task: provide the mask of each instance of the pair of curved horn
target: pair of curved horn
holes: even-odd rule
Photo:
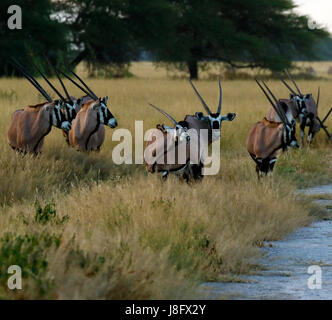
[[[175,126],[178,125],[178,122],[171,116],[166,112],[165,111],[150,103],[148,104],[155,109],[160,112],[167,117],[173,122]]]
[[[283,83],[290,91],[292,94],[297,96],[298,95],[302,95],[302,93],[297,85],[295,81],[292,77],[288,71],[289,70],[285,70],[285,72],[287,75],[289,79],[294,85],[297,91],[297,92],[291,88],[285,80],[279,77],[280,79]]]
[[[53,100],[47,93],[33,76],[14,58],[12,58],[13,64],[27,79],[47,100],[48,102],[52,103],[53,101]]]
[[[200,100],[203,106],[209,115],[213,114],[212,113],[208,106],[190,79],[189,81],[196,94]],[[219,76],[219,102],[217,112],[219,114],[221,113],[222,103],[222,88],[220,78]]]
[[[274,101],[274,103],[272,100],[261,84],[259,82],[256,78],[255,80],[256,82],[259,86],[269,101],[281,120],[284,124],[290,125],[290,124],[284,111],[279,102],[274,95],[265,82],[262,79],[262,82],[272,97]]]

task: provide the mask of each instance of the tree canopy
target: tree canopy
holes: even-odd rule
[[[8,18],[7,9],[11,1],[5,0],[0,3],[1,28],[0,49],[0,58],[4,61],[13,56],[27,62],[27,56],[39,57],[40,53],[46,54],[53,62],[75,65],[84,60],[94,70],[108,70],[109,66],[122,67],[139,58],[142,52],[149,52],[155,61],[169,63],[186,68],[192,78],[198,78],[198,61],[222,61],[235,68],[249,68],[258,67],[275,71],[290,67],[292,61],[298,57],[311,60],[319,58],[318,43],[322,48],[321,41],[328,38],[328,33],[323,29],[309,29],[307,17],[295,13],[292,0],[114,0],[17,0],[16,4],[22,7],[23,15],[23,30],[9,30],[5,24]],[[0,74],[10,74],[13,70],[4,62],[0,68]],[[122,73],[110,72],[114,77]]]

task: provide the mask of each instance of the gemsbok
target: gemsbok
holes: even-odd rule
[[[294,80],[288,71],[286,69],[286,73],[291,82],[295,85],[296,91],[283,79],[280,79],[290,92],[290,99],[281,99],[279,100],[286,109],[285,111],[288,119],[290,120],[294,119],[299,122],[300,128],[301,144],[304,145],[305,128],[309,127],[308,136],[308,140],[309,146],[317,132],[322,128],[326,133],[330,140],[331,136],[327,130],[324,124],[329,114],[321,121],[318,115],[318,109],[320,93],[320,89],[318,89],[317,102],[313,98],[312,94],[303,94]],[[280,121],[280,119],[272,107],[267,113],[266,118],[272,121]]]
[[[194,85],[190,80],[191,85],[202,104],[208,115],[205,115],[201,112],[196,112],[195,115],[187,115],[184,120],[188,129],[198,135],[198,147],[194,146],[197,150],[198,153],[199,163],[195,163],[195,162],[191,164],[193,173],[195,178],[202,178],[202,169],[204,165],[204,153],[208,151],[203,149],[200,144],[201,142],[207,147],[212,143],[220,139],[221,137],[221,133],[222,121],[233,121],[237,115],[234,113],[229,113],[225,116],[221,115],[222,105],[222,88],[220,78],[219,79],[219,101],[217,110],[216,114],[212,112]],[[205,130],[208,134],[202,138],[202,134]]]
[[[166,112],[152,104],[148,104],[171,120],[174,125],[174,128],[159,124],[153,129],[149,130],[145,140],[147,140],[144,155],[144,160],[147,171],[151,173],[161,172],[163,179],[167,179],[169,172],[183,177],[188,182],[191,177],[189,162],[190,160],[190,155],[188,147],[190,139],[190,137],[183,122],[178,122]]]
[[[45,136],[50,132],[53,126],[57,128],[69,131],[71,127],[70,123],[66,118],[61,108],[61,101],[59,100],[54,101],[33,77],[19,62],[15,61],[15,66],[39,92],[45,97],[47,101],[36,105],[28,106],[23,109],[16,110],[12,115],[11,121],[8,132],[8,140],[10,145],[13,149],[22,153],[30,153],[37,154],[41,152]]]
[[[104,124],[112,128],[116,128],[118,124],[116,119],[107,107],[108,97],[98,98],[95,94],[77,74],[71,71],[76,78],[83,84],[84,88],[63,72],[59,71],[63,75],[86,94],[89,98],[85,96],[77,100],[78,104],[77,109],[79,110],[72,124],[72,127],[68,135],[69,144],[77,150],[85,152],[94,151],[99,151],[102,144],[103,144],[105,137],[105,131]]]
[[[263,80],[262,82],[271,96],[270,97],[261,84],[256,80],[257,83],[269,101],[281,121],[270,121],[265,117],[254,125],[250,131],[246,143],[247,150],[256,164],[256,171],[259,179],[264,175],[271,174],[272,176],[275,163],[276,163],[279,150],[285,151],[290,147],[299,148],[299,146],[295,134],[296,128],[296,124],[295,120],[289,121],[282,106],[268,87]]]

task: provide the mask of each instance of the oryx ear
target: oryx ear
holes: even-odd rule
[[[226,116],[226,120],[229,121],[233,121],[235,119],[236,115],[235,113],[228,113]]]
[[[306,98],[307,100],[311,98],[312,96],[312,94],[308,94],[305,96],[305,100]]]
[[[294,94],[290,94],[290,99],[292,99],[296,96]]]
[[[203,113],[201,112],[196,112],[195,115],[197,119],[202,120],[204,117]]]

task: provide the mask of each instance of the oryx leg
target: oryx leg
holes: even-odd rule
[[[304,132],[305,128],[305,125],[302,125],[301,123],[300,128],[300,132],[301,142],[301,146],[304,147],[304,140],[305,130]]]
[[[203,174],[202,173],[203,167],[204,165],[200,162],[199,164],[195,164],[191,165],[192,175],[193,179],[195,180],[199,180],[203,178]]]
[[[260,179],[262,177],[267,176],[268,172],[269,172],[270,164],[270,158],[263,159],[259,158],[257,159],[256,160],[257,165],[256,167],[256,171],[258,175],[258,179]]]
[[[163,171],[162,174],[162,179],[165,180],[166,180],[169,174],[169,171]]]
[[[275,164],[277,160],[276,156],[275,158],[274,156],[273,158],[271,158],[269,162],[269,167],[268,174],[271,178],[273,176],[273,172]]]

